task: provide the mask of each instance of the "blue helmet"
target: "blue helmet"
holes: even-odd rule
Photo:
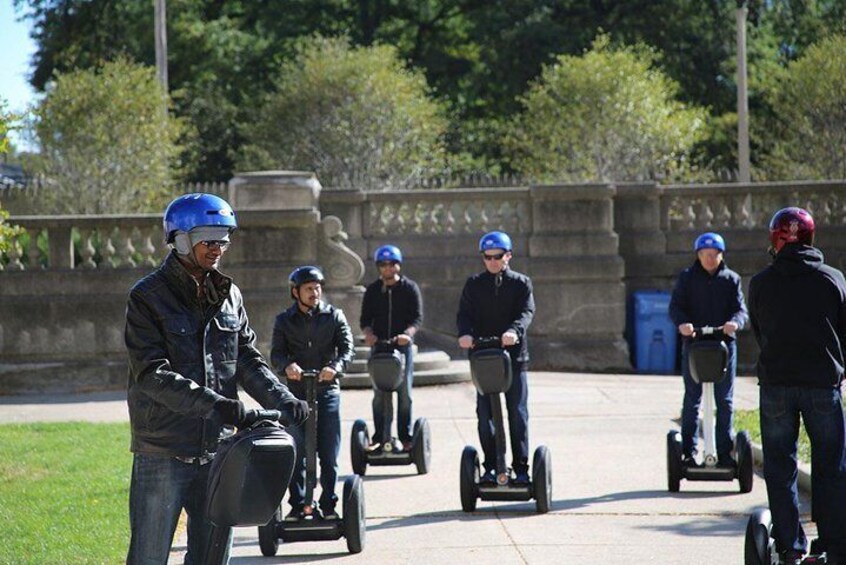
[[[702,249],[715,249],[725,253],[725,243],[723,238],[720,234],[713,232],[706,232],[697,237],[694,244],[694,251],[697,252]]]
[[[490,249],[502,249],[508,252],[512,250],[512,242],[510,237],[505,232],[497,231],[486,233],[479,241],[479,251],[483,252]]]
[[[391,245],[382,245],[374,252],[374,261],[378,263],[382,261],[393,261],[398,263],[402,263],[403,259],[401,251],[397,246]]]
[[[165,243],[172,243],[176,232],[190,232],[193,228],[201,226],[215,226],[228,227],[231,231],[237,228],[237,223],[234,212],[229,204],[223,199],[215,195],[203,193],[189,193],[174,199],[168,206],[164,214],[163,225]]]

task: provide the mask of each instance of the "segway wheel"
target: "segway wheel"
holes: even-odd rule
[[[744,549],[744,565],[771,565],[772,561],[772,554],[774,550],[774,544],[770,536],[772,526],[771,515],[769,509],[758,509],[749,518],[746,529]]]
[[[351,434],[350,447],[351,462],[354,473],[361,476],[366,475],[367,463],[367,448],[370,442],[369,433],[366,422],[358,418],[354,423]]]
[[[366,518],[362,477],[353,475],[345,479],[343,491],[343,520],[344,534],[346,538],[348,551],[353,554],[360,553],[365,546],[366,532]]]
[[[278,550],[279,540],[277,533],[277,525],[281,519],[281,506],[274,514],[270,521],[266,525],[258,527],[258,532],[259,544],[262,555],[268,557],[275,556]]]
[[[476,508],[478,494],[479,468],[479,461],[478,454],[475,448],[471,446],[466,446],[462,452],[460,470],[460,490],[462,510],[465,512],[473,512]]]
[[[413,433],[413,459],[417,469],[418,475],[427,474],[430,468],[431,452],[431,445],[430,428],[428,422],[425,418],[420,418],[415,421]]]
[[[735,442],[735,450],[737,458],[738,472],[737,476],[739,483],[739,489],[741,493],[747,493],[751,491],[753,486],[754,468],[754,464],[750,439],[747,431],[742,431],[737,434]]]
[[[551,454],[549,450],[546,446],[539,446],[535,451],[533,456],[532,475],[533,495],[536,501],[536,508],[538,513],[545,513],[549,512],[552,498],[552,467]]]
[[[681,441],[679,432],[675,430],[671,430],[667,436],[667,466],[668,488],[668,492],[678,492],[680,488],[680,484],[682,477],[682,454]]]

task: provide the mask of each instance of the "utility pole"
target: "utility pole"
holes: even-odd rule
[[[745,0],[737,0],[736,20],[737,46],[737,105],[738,127],[738,182],[751,183],[750,147],[749,136],[748,100],[746,57],[746,25],[748,10]]]
[[[166,9],[166,0],[153,0],[154,4],[155,53],[156,63],[156,71],[157,77],[162,86],[166,94],[168,90],[167,53]]]

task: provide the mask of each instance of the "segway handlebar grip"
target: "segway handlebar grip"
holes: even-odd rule
[[[271,409],[250,409],[246,411],[241,427],[246,428],[250,427],[261,421],[278,422],[281,418],[282,414],[279,410]]]

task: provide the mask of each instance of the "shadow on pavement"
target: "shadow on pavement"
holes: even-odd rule
[[[127,395],[125,390],[118,390],[116,391],[107,391],[87,393],[74,393],[62,394],[54,393],[42,395],[35,394],[4,396],[0,396],[0,405],[56,404],[65,404],[99,402],[126,401]]]

